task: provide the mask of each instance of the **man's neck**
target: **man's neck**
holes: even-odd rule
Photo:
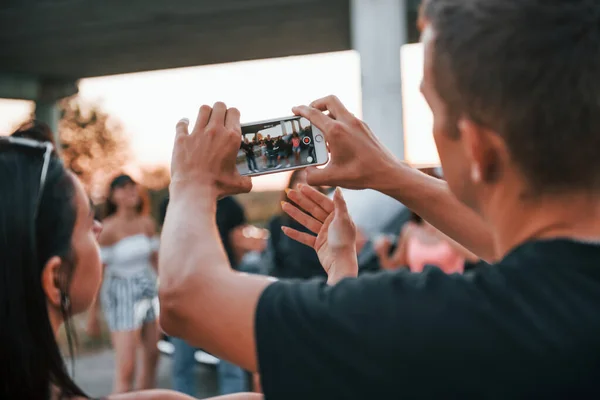
[[[495,247],[499,255],[503,257],[514,248],[523,243],[535,239],[570,238],[588,241],[600,241],[600,194],[591,195],[570,193],[563,196],[555,195],[542,197],[504,196],[497,196],[486,208],[492,212],[485,212],[486,218],[493,227],[495,234]]]

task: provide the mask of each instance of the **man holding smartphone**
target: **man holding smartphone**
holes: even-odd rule
[[[331,150],[331,161],[324,169],[308,169],[308,184],[376,189],[400,201],[447,236],[494,265],[462,275],[448,275],[433,267],[416,274],[400,270],[357,277],[355,231],[339,198],[337,204],[307,198],[315,194],[305,187],[294,201],[312,215],[296,214],[319,237],[296,235],[297,239],[316,248],[332,282],[273,282],[263,277],[232,273],[219,241],[214,220],[218,197],[251,190],[251,178],[239,176],[235,165],[240,136],[239,112],[221,103],[201,108],[194,128],[184,120],[178,122],[172,164],[171,204],[161,244],[159,268],[162,326],[252,371],[260,371],[266,399],[491,398],[600,398],[600,294],[600,111],[600,2],[588,0],[426,0],[423,12],[424,76],[421,89],[433,113],[433,134],[447,181],[432,178],[398,161],[387,151],[367,125],[351,114],[335,96],[293,109],[323,132]]]

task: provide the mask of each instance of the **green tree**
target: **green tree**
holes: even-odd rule
[[[62,117],[59,126],[60,138],[62,146],[62,156],[66,165],[77,175],[93,198],[99,198],[105,195],[108,180],[121,171],[131,157],[131,150],[129,142],[119,122],[113,119],[96,104],[86,102],[77,97],[63,100],[60,104]]]

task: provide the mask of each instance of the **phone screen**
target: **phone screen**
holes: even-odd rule
[[[288,117],[285,118],[250,124],[241,126],[242,135],[240,148],[237,159],[237,167],[242,175],[254,175],[304,167],[317,163],[317,158],[311,123],[307,119],[300,117]]]

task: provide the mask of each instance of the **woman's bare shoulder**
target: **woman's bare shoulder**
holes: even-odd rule
[[[114,244],[118,241],[118,223],[114,219],[109,217],[102,221],[102,230],[98,238],[98,241],[101,246],[110,246]]]

